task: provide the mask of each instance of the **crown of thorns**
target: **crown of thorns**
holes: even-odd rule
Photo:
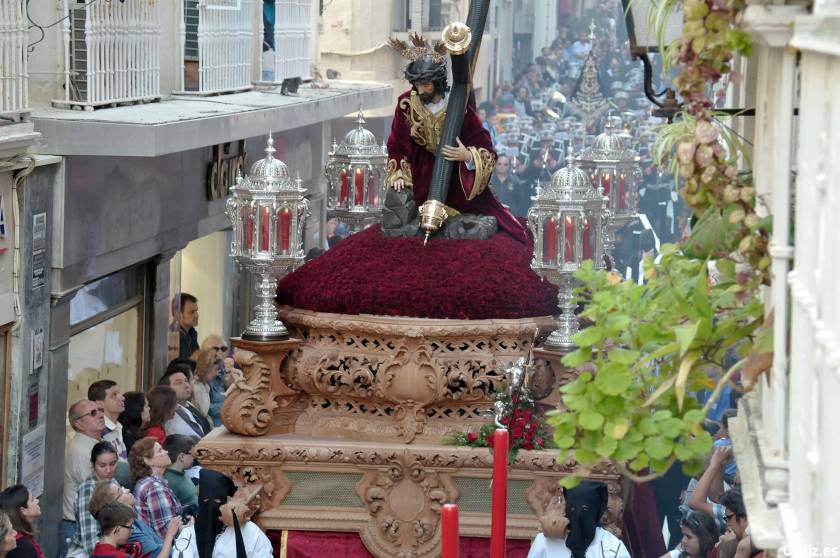
[[[388,39],[389,46],[397,52],[401,56],[413,62],[425,56],[431,56],[435,63],[443,63],[447,51],[443,41],[435,41],[431,43],[417,33],[413,33],[409,35],[409,42],[393,38]]]

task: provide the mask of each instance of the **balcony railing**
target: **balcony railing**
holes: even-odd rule
[[[253,45],[253,34],[251,18],[252,0],[181,0],[181,17],[182,71],[181,92],[202,95],[208,95],[249,89],[251,85],[251,60]]]
[[[65,50],[65,98],[55,103],[88,109],[125,103],[160,99],[160,44],[161,30],[156,2],[152,0],[126,0],[119,2],[97,2],[77,3],[72,0],[63,0],[64,12],[67,16],[63,23],[63,31]]]
[[[265,38],[263,46],[269,48],[262,56],[262,80],[266,82],[281,83],[285,80],[295,78],[308,79],[310,75],[310,58],[309,53],[311,33],[310,24],[311,0],[276,0],[273,22],[273,29],[262,29],[261,35]]]
[[[28,38],[24,4],[23,0],[0,0],[0,60],[2,64],[0,68],[0,115],[17,120],[24,113],[28,112],[28,83],[26,50]]]

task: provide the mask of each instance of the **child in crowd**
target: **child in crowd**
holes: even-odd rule
[[[97,519],[100,525],[102,535],[91,553],[91,558],[130,558],[129,554],[120,549],[128,543],[132,532],[135,515],[131,507],[114,500],[102,507],[97,515]]]
[[[166,436],[163,448],[168,454],[172,462],[165,472],[164,477],[171,489],[175,494],[179,502],[184,509],[185,514],[195,516],[197,512],[197,493],[196,486],[185,472],[193,466],[194,460],[191,452],[199,440],[195,437],[177,434]]]

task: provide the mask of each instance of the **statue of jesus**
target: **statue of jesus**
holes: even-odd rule
[[[390,135],[387,142],[388,160],[386,185],[398,192],[411,187],[416,204],[420,204],[427,199],[435,160],[448,105],[447,69],[441,42],[431,47],[423,38],[415,35],[411,40],[413,45],[392,38],[391,46],[410,61],[404,75],[412,88],[399,96]],[[446,204],[453,213],[467,213],[491,216],[496,219],[500,229],[523,243],[530,242],[525,227],[494,196],[488,186],[496,161],[496,156],[489,133],[482,125],[474,109],[467,105],[461,134],[454,145],[442,146],[441,153],[448,160],[458,162],[457,173],[453,173]]]

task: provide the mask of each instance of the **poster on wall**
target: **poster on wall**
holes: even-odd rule
[[[0,192],[0,254],[7,252],[9,248],[6,244],[7,230],[6,232],[7,227],[6,223],[4,203],[4,198],[2,192]]]
[[[21,468],[21,483],[25,485],[32,497],[38,497],[43,494],[44,478],[45,450],[45,425],[42,425],[23,436],[22,445]]]
[[[35,290],[45,285],[47,267],[46,252],[47,214],[43,212],[33,215],[32,240],[32,278],[31,289]]]

